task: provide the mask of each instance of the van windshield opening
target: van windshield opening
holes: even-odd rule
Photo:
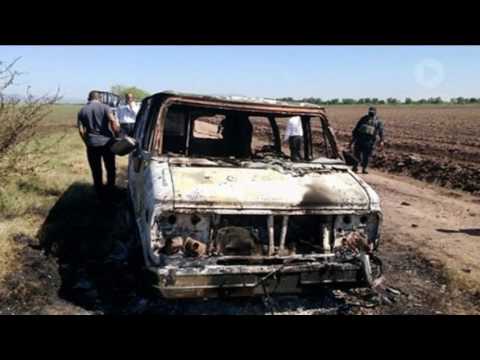
[[[291,157],[288,139],[284,139],[289,118],[279,117],[275,114],[254,114],[247,112],[205,108],[196,108],[183,105],[172,105],[166,114],[163,132],[163,144],[160,153],[175,156],[186,156],[196,158],[208,157],[212,158],[257,159],[267,157],[280,158],[289,161]],[[302,124],[306,132],[301,140],[301,162],[309,162],[320,157],[329,157],[327,140],[322,134],[322,127],[319,118],[306,118]],[[309,144],[307,136],[311,131],[311,120],[315,120],[314,132]]]

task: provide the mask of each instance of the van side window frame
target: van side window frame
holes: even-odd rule
[[[137,141],[139,144],[143,144],[143,140],[145,133],[144,128],[145,130],[145,125],[151,105],[152,98],[146,98],[142,103],[142,105],[140,110],[136,118],[136,120],[134,130],[134,137]]]
[[[155,130],[158,118],[160,105],[158,101],[153,101],[150,107],[146,120],[144,131],[144,137],[142,141],[142,148],[147,151],[151,151],[153,146],[153,141],[155,137]]]

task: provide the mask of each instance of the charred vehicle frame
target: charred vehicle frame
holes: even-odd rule
[[[382,216],[379,198],[373,189],[346,166],[324,108],[312,104],[280,102],[272,100],[232,97],[220,97],[161,92],[143,100],[134,131],[137,147],[130,155],[128,173],[129,200],[146,267],[154,279],[154,285],[167,298],[226,296],[246,296],[269,293],[293,293],[307,291],[318,285],[341,287],[371,286],[381,271],[380,262],[374,254],[378,245]],[[303,161],[293,163],[282,149],[281,119],[300,115],[303,131]],[[230,126],[230,136],[226,130],[221,137],[195,137],[197,124],[202,123],[212,127],[214,118],[222,119],[221,127]],[[253,121],[261,118],[268,127],[268,143],[252,151]]]

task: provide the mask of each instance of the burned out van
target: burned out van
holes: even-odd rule
[[[128,189],[134,220],[146,267],[154,279],[154,285],[167,298],[226,296],[245,296],[268,293],[297,293],[319,286],[371,286],[381,270],[374,252],[378,246],[382,214],[379,198],[374,190],[346,166],[339,149],[324,108],[312,104],[284,102],[255,98],[208,96],[163,92],[143,100],[134,131],[137,147],[129,156]],[[283,136],[288,118],[300,116],[303,131],[302,160],[293,162]]]

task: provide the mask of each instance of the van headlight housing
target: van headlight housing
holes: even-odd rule
[[[343,238],[351,232],[359,232],[367,238],[369,243],[373,244],[374,249],[378,247],[380,229],[382,221],[382,213],[378,211],[360,214],[345,214],[336,216],[334,223],[334,229],[335,247],[340,246]]]

